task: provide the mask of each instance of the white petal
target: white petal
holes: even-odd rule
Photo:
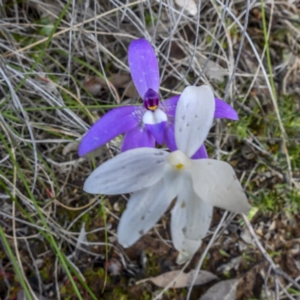
[[[177,255],[176,263],[180,265],[185,263],[194,256],[194,254],[198,251],[202,244],[202,240],[194,241],[196,240],[189,240],[186,238],[185,237],[183,242],[182,242],[184,246],[182,250],[180,251],[177,249],[179,252],[178,257]]]
[[[237,178],[233,169],[228,163],[221,161],[209,159],[198,159],[200,160],[195,160],[192,166],[192,174],[194,190],[203,201],[213,206],[216,206],[237,213],[246,213],[251,207],[248,202],[246,195],[240,183]]]
[[[156,109],[154,112],[155,117],[157,121],[157,123],[158,123],[162,122],[167,121],[167,116],[165,112],[164,111],[160,109]]]
[[[192,257],[199,248],[201,246],[202,240],[206,235],[210,226],[213,211],[213,207],[203,202],[195,193],[193,189],[191,179],[187,178],[185,180],[184,188],[179,193],[175,206],[172,211],[171,228],[172,238],[174,246],[179,252],[177,263],[182,264]]]
[[[167,121],[167,116],[164,111],[161,110],[161,109],[157,109],[154,111],[147,110],[144,114],[143,117],[143,123],[146,124],[150,125],[159,124],[159,123]]]
[[[94,170],[86,180],[84,184],[84,190],[89,193],[94,194],[118,194],[129,193],[151,186],[161,179],[166,162],[166,158],[170,153],[158,149],[150,148],[136,148],[138,149],[129,150],[114,157],[114,158],[107,161]]]
[[[165,184],[164,178],[153,186],[133,193],[130,198],[126,209],[122,214],[118,228],[118,242],[125,248],[129,247],[137,241],[140,237],[151,229],[166,211],[174,198],[176,197],[177,189],[172,186]],[[166,173],[163,178],[168,177]]]
[[[186,238],[182,230],[184,227],[186,220],[186,212],[178,205],[174,205],[176,206],[172,209],[171,224],[171,230],[172,240],[174,247],[179,253],[177,259],[177,264],[182,264],[192,257],[200,247],[202,242],[202,239],[196,240],[190,240]]]
[[[212,125],[215,108],[215,101],[213,93],[210,87],[206,85],[203,85],[199,87],[193,86],[189,86],[185,88],[178,101],[175,117],[175,138],[178,149],[180,150],[190,157],[200,148],[207,136]]]
[[[188,199],[186,207],[187,219],[185,237],[191,240],[196,240],[203,239],[206,235],[209,229],[211,223],[213,212],[213,206],[206,203],[202,200],[194,193],[190,193],[190,197]]]

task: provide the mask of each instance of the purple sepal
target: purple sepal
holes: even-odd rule
[[[234,108],[222,100],[217,98],[215,98],[215,111],[214,118],[224,118],[233,120],[237,120],[239,119],[237,113],[234,109]]]
[[[123,106],[111,110],[104,115],[90,128],[81,141],[78,151],[78,155],[82,156],[92,151],[108,142],[112,139],[119,135],[136,127],[138,123],[138,118],[132,113],[141,109],[141,106]]]
[[[143,98],[148,89],[153,89],[157,94],[159,90],[159,83],[160,81],[158,64],[154,50],[151,45],[147,40],[143,39],[139,39],[131,42],[129,46],[128,53],[128,60],[131,76],[139,95]]]
[[[168,100],[162,101],[160,103],[160,107],[169,117],[173,117],[174,119],[176,110],[177,103],[180,97],[180,95],[177,95],[172,97],[167,99]]]
[[[126,133],[124,137],[121,149],[121,153],[122,152],[132,149],[142,147],[153,147],[155,146],[155,142],[154,138],[149,131],[144,128],[135,127]]]
[[[203,144],[191,158],[194,159],[199,159],[208,158],[208,155],[206,149],[204,145]]]
[[[228,104],[222,100],[217,98],[215,98],[215,111],[214,118],[224,118],[234,120],[238,120],[238,116],[236,111]],[[180,95],[176,95],[166,100],[161,102],[160,105],[161,109],[169,116],[171,116],[175,117],[176,107],[178,101],[180,97]]]
[[[166,128],[167,122],[164,121],[157,124],[149,125],[151,124],[145,124],[146,128],[150,131],[157,143],[161,145],[162,144],[163,144],[165,138],[164,137],[164,133]]]

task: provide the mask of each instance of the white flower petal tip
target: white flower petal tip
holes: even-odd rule
[[[215,101],[213,93],[210,87],[206,85],[203,85],[199,87],[193,86],[189,86],[185,88],[178,101],[175,116],[175,138],[178,149],[180,150],[190,157],[200,148],[207,136],[212,125],[215,109]]]
[[[169,153],[155,148],[136,148],[138,149],[129,150],[114,157],[114,158],[107,161],[94,170],[85,181],[83,190],[91,194],[104,194],[109,195],[129,193],[151,186],[157,182],[162,178],[167,156],[169,155]]]
[[[202,245],[202,241],[201,240],[197,241],[193,241],[191,240],[185,239],[182,245],[182,247],[181,249],[177,249],[179,252],[176,261],[176,263],[180,265],[185,263],[192,258]]]
[[[143,122],[144,124],[153,125],[158,124],[162,122],[166,122],[167,120],[167,116],[164,111],[161,110],[161,109],[157,109],[153,111],[147,110],[143,116]]]
[[[179,252],[178,257],[177,255],[176,263],[179,265],[181,265],[185,263],[190,259],[192,258],[192,255],[189,254],[184,252]]]
[[[131,246],[133,245],[128,243],[128,242],[121,239],[120,240],[118,236],[118,242],[124,249],[125,247],[125,249],[130,247]]]
[[[246,195],[232,167],[228,163],[221,161],[210,159],[198,159],[200,160],[195,160],[192,166],[192,172],[193,186],[196,193],[205,203],[230,211],[237,213],[247,213],[251,208]]]

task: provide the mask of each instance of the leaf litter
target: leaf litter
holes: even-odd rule
[[[210,272],[200,270],[197,274],[196,270],[192,270],[187,273],[185,273],[180,270],[175,270],[159,275],[159,276],[147,278],[140,281],[140,283],[148,281],[150,281],[154,284],[159,287],[165,287],[169,286],[171,288],[180,288],[189,287],[191,284],[195,276],[197,276],[195,280],[194,285],[203,285],[212,281],[220,279],[218,277]]]
[[[235,300],[236,298],[236,292],[239,281],[238,279],[229,279],[231,280],[226,280],[219,282],[208,289],[208,290],[204,295],[199,298],[199,300]]]

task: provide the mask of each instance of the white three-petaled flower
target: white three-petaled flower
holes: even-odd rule
[[[213,93],[209,86],[204,85],[200,87],[191,86],[185,88],[178,102],[175,117],[175,139],[179,150],[170,153],[159,149],[149,148],[140,148],[127,151],[104,163],[92,172],[85,182],[84,189],[87,193],[98,194],[106,194],[110,195],[117,194],[132,193],[125,210],[121,217],[117,233],[119,243],[125,247],[129,247],[133,244],[144,234],[151,229],[167,210],[173,200],[177,197],[176,201],[171,213],[171,234],[174,247],[180,252],[176,262],[180,264],[192,257],[199,248],[203,239],[207,233],[210,225],[214,206],[238,213],[247,212],[250,207],[242,187],[230,165],[226,162],[210,159],[191,160],[192,156],[204,142],[212,125],[215,108],[215,102]]]

